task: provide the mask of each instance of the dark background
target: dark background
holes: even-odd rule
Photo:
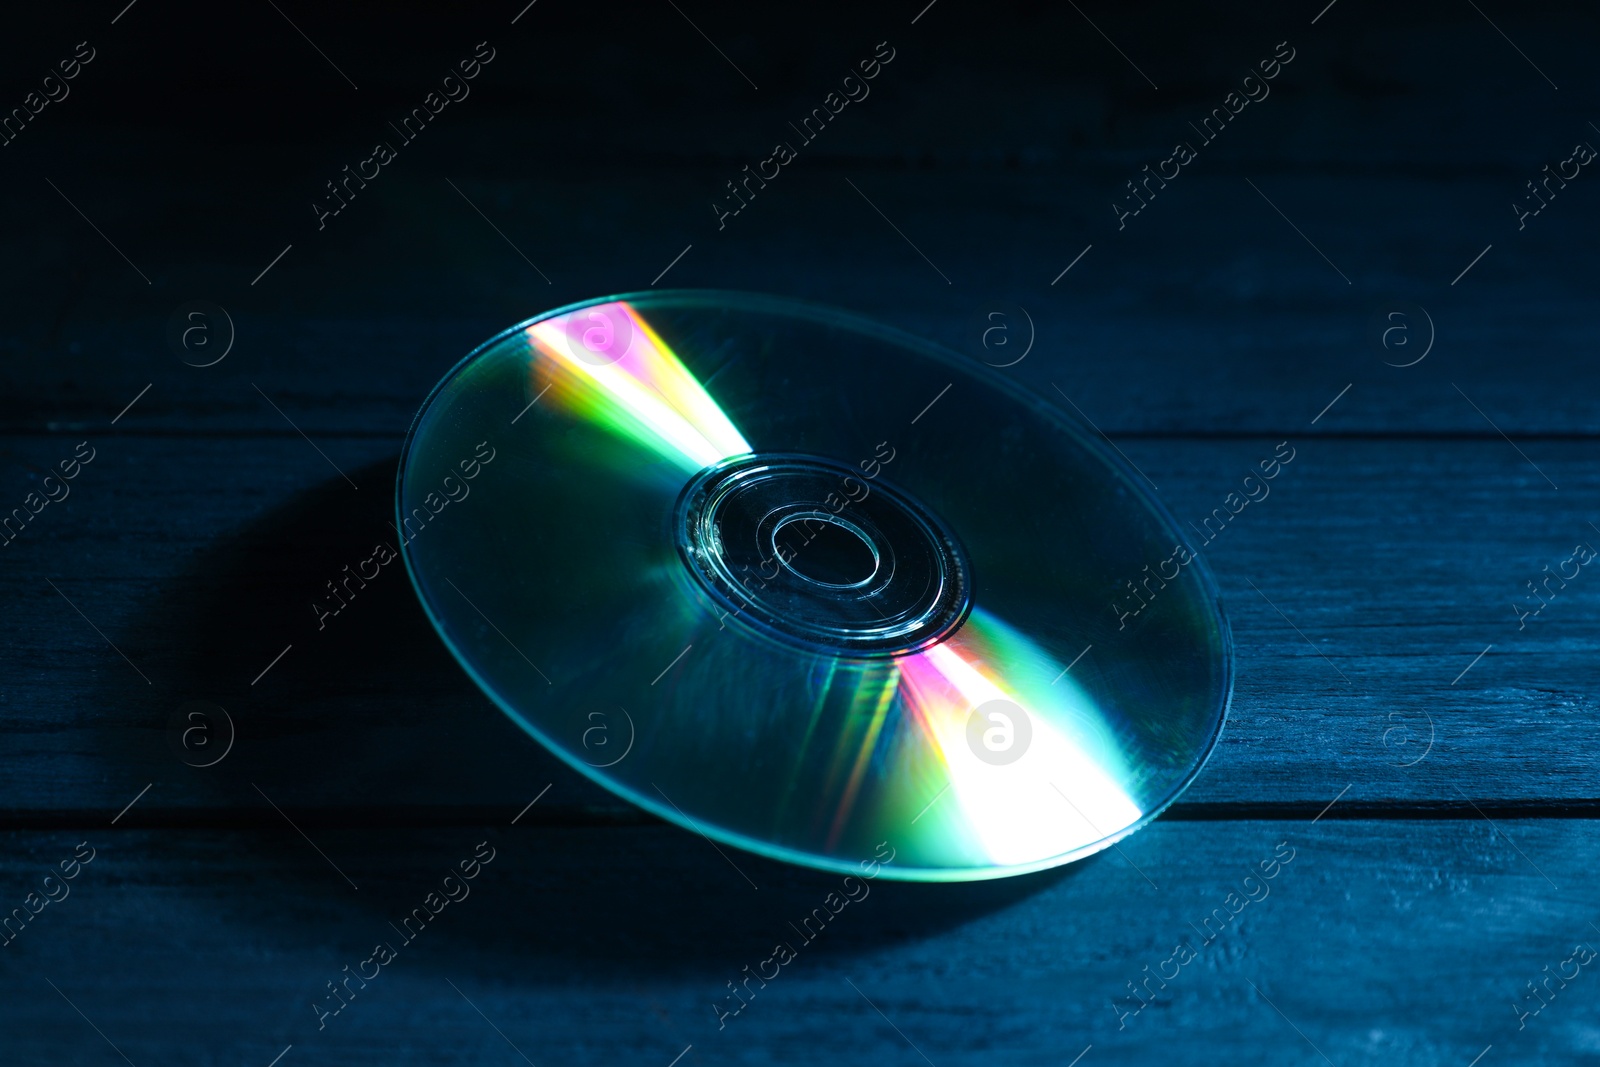
[[[17,507],[84,440],[96,457],[0,554],[7,631],[0,653],[0,912],[16,907],[84,840],[96,857],[0,954],[0,1057],[9,1063],[265,1064],[756,1063],[1338,1063],[1590,1062],[1600,1044],[1600,978],[1568,961],[1596,928],[1596,580],[1582,571],[1519,628],[1516,605],[1596,530],[1595,178],[1587,167],[1520,231],[1510,205],[1581,140],[1599,144],[1593,5],[1461,3],[934,5],[504,4],[186,5],[140,0],[7,12],[0,38],[0,108],[14,107],[84,40],[96,57],[0,154],[0,508]],[[1178,806],[1114,851],[1046,875],[973,886],[877,885],[720,1032],[711,1005],[835,885],[832,878],[738,855],[755,891],[699,837],[641,816],[557,765],[482,698],[440,647],[398,572],[318,634],[305,603],[385,532],[395,458],[409,420],[442,372],[484,338],[546,307],[653,284],[766,291],[836,304],[1001,363],[974,340],[992,311],[1032,317],[1036,347],[1005,375],[1087,417],[1151,477],[1180,521],[1202,519],[1282,440],[1296,461],[1208,550],[1240,649],[1233,714],[1214,758]],[[321,1031],[312,1005],[482,840],[497,854],[473,888]],[[720,230],[710,205],[883,40],[896,57],[797,160]],[[447,74],[483,40],[495,60],[320,232],[311,204]],[[1129,993],[1282,842],[1295,852],[1274,883],[1136,1016]],[[192,700],[227,708],[236,744],[215,767],[186,767],[173,716]],[[216,366],[168,342],[169,322],[191,300],[226,308],[236,340]],[[1189,131],[1284,40],[1296,57],[1210,146]],[[1183,139],[1200,157],[1119,232],[1110,204]]]

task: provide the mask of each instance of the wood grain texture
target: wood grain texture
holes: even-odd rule
[[[987,170],[936,176],[848,167],[802,170],[720,233],[691,213],[719,185],[721,170],[663,170],[639,193],[613,178],[575,183],[496,177],[461,182],[555,283],[548,286],[438,175],[402,174],[358,206],[374,213],[354,231],[298,234],[252,249],[249,262],[195,269],[148,295],[106,277],[86,293],[41,288],[49,274],[18,281],[31,297],[13,331],[2,426],[11,431],[94,425],[115,416],[147,383],[154,387],[118,425],[135,432],[288,431],[287,419],[312,434],[403,433],[432,384],[469,350],[512,324],[569,301],[644,288],[688,245],[694,245],[661,285],[765,291],[837,305],[900,327],[977,359],[989,312],[1024,307],[1032,330],[1011,309],[1005,322],[1020,347],[1031,332],[1034,350],[1008,374],[1042,391],[1055,381],[1106,433],[1283,433],[1299,429],[1349,384],[1352,392],[1307,434],[1408,433],[1485,437],[1591,436],[1600,422],[1581,364],[1593,313],[1586,248],[1569,237],[1600,222],[1600,198],[1565,202],[1566,225],[1534,234],[1473,213],[1510,195],[1505,177],[1467,177],[1445,188],[1422,178],[1332,178],[1320,173],[1263,174],[1246,167],[1193,174],[1125,232],[1095,233],[1087,213],[1100,210],[1121,170],[1063,174]],[[237,333],[234,351],[217,367],[186,368],[166,342],[167,321],[184,301],[198,297],[228,307]],[[1354,226],[1345,211],[1355,185],[1362,200],[1404,208],[1392,225]],[[851,189],[852,181],[904,230],[910,219],[938,220],[909,235],[955,286],[950,286]],[[1249,186],[1256,181],[1358,284],[1348,285]],[[296,237],[296,248],[263,279],[295,295],[266,298],[247,282]],[[1377,345],[1396,299],[1414,306],[1391,351]],[[1391,258],[1392,243],[1430,249],[1425,263]],[[1497,246],[1457,287],[1448,283],[1489,242]],[[615,253],[564,260],[561,251],[594,243]],[[1056,286],[1049,283],[1090,243],[1095,247]],[[351,262],[360,264],[362,286],[352,291],[343,280]],[[151,187],[137,198],[183,197],[184,191]],[[941,203],[971,205],[957,215],[940,215]],[[1462,235],[1436,251],[1439,232]]]
[[[0,1047],[11,1062],[121,1063],[61,993],[135,1064],[267,1063],[291,1043],[296,1063],[493,1064],[530,1063],[669,1062],[692,1043],[692,1063],[803,1063],[1066,1064],[1092,1043],[1093,1063],[1139,1064],[1194,1055],[1248,1064],[1369,1063],[1467,1064],[1489,1044],[1500,1062],[1591,1063],[1598,1015],[1590,966],[1544,995],[1549,1002],[1519,1030],[1519,1013],[1538,1005],[1525,985],[1559,971],[1579,943],[1600,944],[1589,878],[1597,848],[1593,821],[1342,821],[1162,822],[1107,852],[1055,874],[961,887],[870,883],[807,942],[792,929],[841,885],[838,879],[738,855],[752,888],[695,834],[663,827],[569,830],[505,826],[321,831],[313,838],[356,890],[283,821],[248,831],[147,831],[101,824],[68,833],[7,833],[2,878],[16,902],[82,840],[97,851],[62,901],[47,906],[0,955],[8,995],[0,1005]],[[495,857],[408,945],[394,928],[482,841]],[[336,1006],[326,986],[387,941],[398,956],[319,1031],[315,1002]],[[777,942],[791,942],[797,955],[720,1030],[714,1006],[737,1007],[726,985],[761,967]],[[1171,980],[1148,985],[1146,1008],[1128,992],[1148,969]],[[1187,941],[1195,957],[1181,967],[1165,962]]]
[[[819,5],[783,34],[734,36],[771,78],[751,93],[670,8],[640,16],[640,40],[610,33],[603,88],[580,92],[596,72],[583,58],[595,32],[582,13],[541,11],[497,37],[501,54],[465,99],[321,230],[309,205],[455,55],[411,10],[359,20],[368,107],[330,106],[321,77],[285,79],[281,63],[240,57],[205,82],[215,60],[193,20],[157,12],[122,47],[170,61],[91,68],[72,100],[11,146],[0,213],[16,255],[0,263],[0,284],[15,306],[0,328],[0,429],[27,430],[108,419],[148,382],[156,386],[123,425],[164,431],[285,428],[249,385],[255,381],[304,429],[324,433],[400,432],[442,370],[501,328],[567,301],[646,287],[688,246],[694,246],[660,284],[769,291],[853,308],[974,355],[973,326],[1003,304],[1026,306],[1037,325],[1038,349],[1015,373],[1041,389],[1056,379],[1107,432],[1284,432],[1352,382],[1354,392],[1315,432],[1495,433],[1449,384],[1456,381],[1508,434],[1592,435],[1600,424],[1584,358],[1593,311],[1589,244],[1600,201],[1580,180],[1520,229],[1510,206],[1530,180],[1591,132],[1582,104],[1593,70],[1576,42],[1593,37],[1595,12],[1568,4],[1530,13],[1513,37],[1567,83],[1556,93],[1468,6],[1330,15],[1313,28],[1297,13],[1230,4],[1119,15],[1103,29],[1141,42],[1157,93],[1067,7],[941,12],[918,23],[848,5]],[[898,50],[868,98],[848,109],[737,216],[720,225],[710,205],[880,39]],[[1141,168],[1161,161],[1239,78],[1284,38],[1298,51],[1275,85],[1122,229],[1110,207]],[[164,339],[169,316],[195,298],[228,307],[239,335],[228,361],[204,372],[182,366]],[[1392,300],[1427,308],[1438,342],[1419,366],[1394,369],[1421,351],[1422,322],[1404,353],[1374,347]],[[667,62],[644,43],[685,35],[706,62]],[[49,176],[153,281],[149,286],[43,179]],[[750,11],[707,12],[735,35]],[[115,90],[130,76],[140,85],[132,101]]]

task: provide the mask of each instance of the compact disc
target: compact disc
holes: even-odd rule
[[[636,805],[718,842],[817,868],[912,880],[985,879],[1051,867],[1102,849],[1155,817],[1195,775],[1219,735],[1232,689],[1232,639],[1205,564],[1135,471],[1064,413],[985,366],[891,328],[815,305],[737,293],[655,290],[566,306],[514,327],[470,354],[438,384],[413,424],[401,461],[396,519],[410,576],[437,631],[474,680],[522,728],[580,771]]]

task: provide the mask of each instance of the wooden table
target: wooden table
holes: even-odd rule
[[[1513,606],[1597,531],[1594,179],[1585,167],[1522,225],[1508,206],[1595,132],[1594,10],[1567,6],[1398,10],[1352,0],[1322,10],[932,6],[614,11],[516,3],[459,10],[174,9],[151,0],[32,14],[3,43],[11,104],[87,38],[96,56],[5,148],[0,507],[21,507],[63,460],[94,456],[0,551],[3,591],[0,907],[25,909],[0,957],[0,1059],[19,1064],[985,1063],[1551,1064],[1592,1062],[1600,1043],[1596,861],[1600,580],[1581,570],[1522,621]],[[1236,697],[1219,749],[1182,801],[1119,848],[1048,874],[975,885],[878,884],[720,1028],[714,1006],[833,885],[832,877],[740,855],[752,889],[698,836],[647,818],[561,766],[503,717],[450,660],[396,571],[319,633],[307,601],[386,532],[396,456],[408,421],[438,376],[481,339],[548,306],[654,284],[760,290],[840,304],[975,355],[972,326],[996,308],[1027,307],[1036,349],[1004,374],[1045,398],[1063,394],[1151,478],[1180,520],[1205,516],[1278,441],[1297,450],[1284,475],[1207,549],[1238,641]],[[883,39],[895,50],[870,87],[720,230],[713,201]],[[485,38],[493,61],[320,230],[314,201]],[[1121,229],[1111,204],[1286,39],[1294,60]],[[167,331],[190,300],[227,309],[236,340],[214,367],[185,366]],[[237,736],[213,767],[179,745],[190,700],[225,707]],[[413,944],[394,928],[458,863],[494,857]],[[387,940],[398,951],[335,1015],[331,990]],[[1267,860],[1276,868],[1265,896],[1240,896]]]

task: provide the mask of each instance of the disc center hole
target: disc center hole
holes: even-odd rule
[[[867,533],[854,524],[826,512],[806,512],[785,517],[773,529],[772,539],[774,553],[782,566],[804,580],[826,588],[845,589],[866,585],[877,574],[881,562],[879,553]]]

